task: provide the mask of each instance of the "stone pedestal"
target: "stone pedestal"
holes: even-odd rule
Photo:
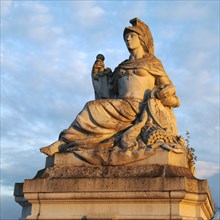
[[[176,166],[177,161],[173,160],[169,162],[169,158],[175,157],[172,152],[160,151],[164,153],[162,158],[168,162],[165,162],[158,159],[158,154],[154,155],[150,160],[142,161],[126,166],[92,166],[81,161],[74,157],[71,153],[59,154],[47,159],[46,168],[38,172],[35,178],[30,180],[25,180],[22,188],[22,184],[16,184],[15,189],[15,194],[16,198],[21,197],[26,203],[26,209],[31,207],[31,212],[27,214],[26,219],[100,219],[159,219],[210,219],[213,215],[213,205],[207,181],[205,180],[199,180],[194,177],[184,161],[184,155],[178,155],[178,159],[181,166]]]

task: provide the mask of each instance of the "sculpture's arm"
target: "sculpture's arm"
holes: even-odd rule
[[[171,81],[168,77],[168,76],[157,77],[158,88],[156,91],[156,97],[162,101],[163,105],[171,108],[179,107],[180,103],[180,102],[179,98],[176,95],[176,89],[172,82]]]
[[[92,75],[92,82],[95,94],[95,99],[100,99],[107,95],[108,95],[108,91],[105,91],[103,94],[103,80],[100,79],[100,75],[104,72],[104,66],[105,68],[104,61],[104,56],[102,55],[97,55],[96,59],[92,68],[91,77]]]
[[[169,108],[179,107],[180,103],[180,101],[178,97],[176,95],[176,89],[172,82],[165,71],[162,64],[160,60],[156,59],[152,64],[151,69],[155,76],[155,84],[156,88],[155,95],[156,98],[160,99],[164,106],[171,107]]]
[[[105,68],[104,61],[104,57],[102,54],[98,54],[96,58],[97,58],[93,66],[92,71],[92,80],[95,93],[95,99],[102,99],[111,98],[109,82],[111,78],[112,72],[110,68]]]

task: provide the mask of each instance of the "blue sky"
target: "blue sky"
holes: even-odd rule
[[[60,132],[69,126],[86,102],[94,98],[90,75],[92,66],[98,53],[102,53],[106,56],[105,65],[113,69],[129,55],[124,44],[122,34],[125,26],[129,26],[129,20],[137,16],[149,25],[153,35],[155,46],[155,54],[162,62],[166,71],[177,88],[177,94],[181,100],[181,106],[175,110],[180,135],[184,136],[187,129],[190,133],[190,145],[195,148],[198,159],[196,163],[197,172],[196,176],[200,179],[208,178],[215,203],[220,208],[219,179],[220,172],[219,163],[219,15],[219,1],[58,1],[21,1],[1,0],[1,127],[1,188],[2,202],[1,219],[14,219],[20,215],[21,209],[13,200],[13,186],[15,182],[21,182],[25,179],[32,178],[38,170],[44,168],[45,156],[39,152],[39,148],[47,145],[56,140]]]

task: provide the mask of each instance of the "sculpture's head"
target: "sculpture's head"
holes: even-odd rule
[[[140,47],[144,48],[138,34],[137,33],[133,31],[131,31],[127,32],[124,36],[124,39],[127,47],[130,52],[133,50],[134,50]]]
[[[154,54],[154,47],[153,38],[150,30],[148,26],[143,22],[139,19],[137,18],[133,18],[135,19],[130,20],[130,22],[132,25],[133,26],[126,27],[123,34],[124,40],[126,35],[131,32],[135,32],[138,36],[141,44],[144,50],[148,53]]]

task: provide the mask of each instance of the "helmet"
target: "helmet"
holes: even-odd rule
[[[154,54],[154,47],[153,38],[150,30],[148,26],[143,22],[139,19],[137,18],[133,18],[135,19],[130,20],[130,22],[132,25],[133,26],[126,27],[124,30],[123,36],[125,39],[125,35],[130,32],[134,32],[138,34],[144,48],[146,52],[153,54]]]

